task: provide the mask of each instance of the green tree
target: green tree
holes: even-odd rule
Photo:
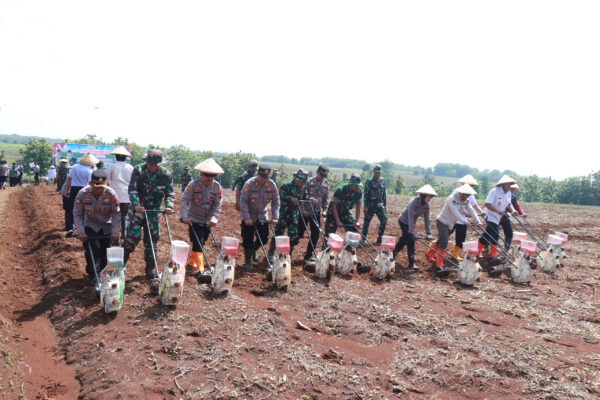
[[[40,174],[43,175],[47,172],[52,160],[52,145],[43,139],[30,139],[20,151],[22,157],[22,161],[25,166],[32,162],[36,162],[40,167]]]
[[[393,190],[395,194],[401,194],[404,187],[405,183],[401,175],[399,173],[396,177],[394,185]]]
[[[488,175],[483,175],[479,176],[479,190],[477,190],[477,198],[480,199],[484,199],[486,198],[491,187],[490,184],[490,180]]]
[[[82,138],[77,139],[73,140],[69,140],[65,139],[65,142],[69,143],[78,144],[87,144],[98,145],[102,145],[107,144],[99,138],[96,134],[88,134]]]
[[[219,181],[224,188],[231,188],[233,183],[237,176],[247,171],[247,163],[251,160],[256,158],[255,154],[238,152],[236,153],[227,154],[217,160],[216,160],[223,169],[225,173],[219,177]]]
[[[292,179],[292,175],[285,170],[285,166],[284,164],[280,164],[278,168],[278,174],[277,178],[278,186],[282,186],[281,185],[286,183],[290,180]]]

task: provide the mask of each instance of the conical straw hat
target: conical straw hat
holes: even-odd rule
[[[422,194],[434,196],[438,196],[434,189],[428,184],[427,184],[423,186],[416,191],[417,194]]]
[[[124,146],[120,145],[111,152],[110,154],[118,155],[131,156],[131,155]]]
[[[99,161],[95,156],[90,153],[87,153],[87,154],[80,158],[78,162],[83,165],[87,165],[89,166],[96,165]]]
[[[519,189],[519,187],[517,183],[515,183],[511,185],[511,188],[515,189]]]
[[[70,162],[66,159],[61,159],[57,162],[62,163],[67,163]]]
[[[476,192],[469,184],[465,183],[457,189],[456,189],[458,193],[470,195],[472,194],[475,195],[476,193]]]
[[[224,173],[224,171],[213,158],[209,158],[195,166],[194,169],[195,170],[201,173],[214,174],[215,174],[219,175]]]
[[[502,185],[503,184],[508,183],[512,184],[517,183],[514,179],[507,175],[504,175],[496,184],[496,186]]]
[[[458,180],[458,183],[471,185],[472,186],[478,186],[478,184],[474,177],[472,175],[468,174]]]

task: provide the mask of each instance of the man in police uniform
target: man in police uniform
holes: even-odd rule
[[[189,255],[187,264],[190,268],[192,273],[204,272],[204,258],[202,249],[207,238],[210,233],[210,227],[215,227],[221,214],[222,196],[221,185],[213,178],[224,173],[223,169],[218,165],[214,159],[210,158],[193,167],[195,170],[201,173],[201,177],[192,181],[184,190],[181,201],[180,212],[180,220],[189,226],[188,230],[190,241],[193,245],[192,250]]]
[[[277,187],[273,181],[268,178],[271,171],[270,165],[262,164],[258,170],[258,176],[250,178],[243,186],[240,200],[241,234],[243,242],[245,262],[245,267],[249,269],[253,269],[252,260],[253,255],[255,261],[258,261],[258,256],[256,252],[261,245],[261,240],[264,246],[268,242],[269,230],[268,224],[276,225],[279,218],[280,199]],[[269,222],[267,206],[271,202],[271,219]],[[254,238],[256,233],[257,239]]]
[[[309,225],[310,227],[310,238],[304,258],[305,261],[310,260],[314,252],[314,248],[317,244],[320,232],[321,217],[325,218],[328,205],[328,199],[330,187],[327,178],[329,171],[328,165],[320,164],[317,170],[316,175],[309,180],[306,186],[306,201],[302,203],[302,216],[300,216],[300,221],[298,225],[298,237],[302,238]]]
[[[154,259],[149,235],[151,235],[155,255],[157,251],[157,243],[160,238],[159,219],[159,213],[149,211],[160,211],[163,200],[165,204],[165,214],[169,215],[173,213],[175,197],[173,187],[173,181],[171,173],[165,167],[161,166],[162,160],[162,151],[154,149],[149,149],[146,155],[146,162],[135,167],[133,171],[129,185],[130,206],[128,217],[128,229],[125,241],[124,262],[127,263],[130,255],[135,249],[144,234],[144,256],[146,265],[145,272],[148,279],[153,280],[157,278],[154,266]],[[145,210],[148,217],[148,224],[145,218]],[[148,233],[147,224],[151,227]]]
[[[106,250],[110,245],[111,240],[117,241],[119,237],[120,223],[121,217],[117,195],[113,189],[107,187],[108,175],[105,170],[95,170],[92,174],[90,183],[79,191],[75,199],[73,211],[74,223],[78,233],[78,239],[82,241],[85,252],[86,264],[86,270],[90,284],[94,286],[97,284],[96,275],[93,268],[92,256],[98,272],[103,269],[107,262]],[[92,253],[89,252],[92,247]]]
[[[235,206],[237,211],[240,212],[240,201],[241,191],[245,183],[251,178],[255,176],[257,167],[258,167],[258,163],[256,160],[252,160],[247,163],[248,171],[238,176],[234,182],[232,189],[236,191],[236,201]]]
[[[362,233],[365,238],[367,237],[369,225],[374,215],[377,215],[380,222],[376,244],[381,244],[381,239],[385,232],[387,222],[386,207],[386,190],[384,180],[381,176],[381,171],[382,169],[380,165],[376,165],[373,169],[373,177],[366,182],[364,192],[364,223]]]
[[[303,169],[299,169],[293,176],[293,180],[281,186],[280,193],[280,200],[281,204],[280,211],[280,217],[274,231],[275,235],[279,236],[284,234],[287,227],[290,243],[290,257],[294,247],[298,242],[299,202],[305,198],[306,194],[305,187],[308,176],[308,172]],[[269,249],[269,257],[273,258],[275,247],[275,237],[272,236]]]
[[[361,178],[357,173],[353,173],[350,178],[347,184],[342,185],[335,191],[328,208],[327,217],[325,224],[325,237],[328,238],[329,234],[337,231],[338,227],[342,228],[346,231],[351,231],[358,232],[361,223],[357,221],[360,217],[362,192],[361,187]],[[356,206],[356,217],[352,215],[351,208]],[[326,248],[327,243],[323,243],[323,248]]]

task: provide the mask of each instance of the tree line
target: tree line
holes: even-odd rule
[[[520,188],[518,194],[522,201],[533,202],[590,205],[600,205],[600,171],[586,176],[574,177],[559,181],[534,175],[530,176],[520,176],[511,170],[479,170],[462,164],[439,163],[432,168],[412,167],[385,160],[379,163],[382,167],[388,193],[411,195],[422,185],[431,184],[442,198],[449,195],[457,186],[438,182],[435,177],[460,177],[471,173],[479,182],[477,189],[479,199],[485,199],[488,192],[502,175],[509,174],[518,180]],[[257,159],[256,154],[239,152],[233,153],[215,153],[209,150],[201,151],[194,151],[183,145],[164,147],[151,144],[145,147],[122,137],[107,143],[95,135],[90,134],[78,139],[63,141],[71,143],[105,145],[130,145],[133,165],[140,164],[148,148],[160,148],[163,152],[165,160],[164,164],[172,173],[176,184],[179,180],[185,167],[191,167],[192,176],[198,176],[193,167],[210,156],[216,159],[225,172],[218,180],[224,188],[231,188],[236,177],[246,171],[247,162],[252,159]],[[282,156],[264,156],[259,160],[271,163],[280,163],[278,183],[283,183],[290,179],[292,175],[285,171],[283,164],[296,164],[308,166],[310,176],[321,162],[333,168],[346,168],[353,169],[360,174],[364,182],[371,177],[371,172],[374,165],[362,160],[357,160],[327,157],[320,159],[307,157],[293,158]],[[27,168],[30,162],[37,162],[41,170],[44,175],[52,163],[52,145],[48,140],[41,138],[28,138],[20,152],[23,165]],[[348,173],[332,173],[328,179],[333,190],[348,180]],[[422,177],[409,186],[405,184],[403,175],[421,175]],[[12,140],[18,140],[12,137],[17,135],[10,135]]]

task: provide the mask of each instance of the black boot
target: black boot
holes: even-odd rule
[[[145,261],[146,265],[145,270],[146,277],[151,280],[156,279],[158,278],[155,270],[154,263],[154,259],[151,253],[150,255],[146,254],[145,256]]]
[[[502,270],[501,268],[491,267],[488,271],[488,276],[493,278],[497,278],[498,277],[502,274]]]
[[[395,259],[397,255],[402,249],[399,242],[397,242],[394,248],[393,253],[393,258]]]

